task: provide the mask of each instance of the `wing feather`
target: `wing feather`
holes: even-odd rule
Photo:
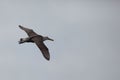
[[[39,48],[43,55],[45,59],[50,60],[50,55],[49,50],[46,46],[41,39],[43,37],[35,37],[32,39],[36,44],[38,48]]]
[[[32,30],[33,29],[26,28],[20,25],[19,24],[20,29],[24,30],[27,34],[27,35],[31,37],[32,36],[34,36],[38,34],[36,33]]]

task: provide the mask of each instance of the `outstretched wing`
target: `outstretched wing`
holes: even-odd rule
[[[49,50],[43,42],[42,39],[42,37],[38,36],[39,37],[35,37],[32,39],[36,44],[41,51],[43,55],[45,58],[45,59],[50,60],[50,57]]]
[[[35,33],[32,29],[26,28],[20,25],[19,24],[20,29],[24,30],[27,34],[27,35],[31,37],[37,35],[37,33]]]

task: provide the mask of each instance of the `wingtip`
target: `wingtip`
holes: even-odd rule
[[[19,24],[18,27],[22,28],[21,24],[20,26]]]
[[[19,28],[23,30],[25,29],[23,26],[19,25],[18,26]]]
[[[50,61],[50,58],[45,57],[47,61]]]
[[[50,59],[46,59],[49,61],[50,61]]]

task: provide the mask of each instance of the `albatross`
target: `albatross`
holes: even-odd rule
[[[42,53],[45,59],[50,60],[50,55],[49,50],[44,43],[45,40],[55,41],[54,40],[46,36],[45,37],[41,35],[39,35],[31,29],[24,27],[20,25],[19,24],[19,28],[23,30],[27,33],[28,37],[24,38],[20,38],[19,43],[20,44],[27,42],[35,43]]]

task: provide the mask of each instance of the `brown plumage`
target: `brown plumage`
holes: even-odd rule
[[[40,35],[39,35],[36,33],[31,29],[26,28],[20,25],[19,24],[20,29],[24,30],[26,32],[29,37],[25,38],[21,38],[19,42],[19,44],[26,42],[31,42],[36,44],[41,51],[44,57],[48,60],[50,60],[50,54],[48,49],[44,43],[43,42],[43,41],[48,40],[54,41],[53,40],[53,39],[48,38],[50,37],[44,37]]]

